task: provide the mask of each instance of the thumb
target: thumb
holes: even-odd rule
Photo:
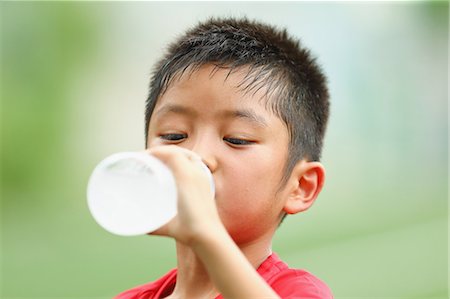
[[[167,223],[153,231],[148,233],[148,235],[165,236],[170,237],[174,237],[171,232],[172,232],[171,226],[172,227],[177,224],[175,224],[177,216],[176,216],[173,218]]]

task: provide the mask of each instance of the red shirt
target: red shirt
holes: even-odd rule
[[[302,299],[333,299],[332,293],[325,283],[307,271],[295,269],[290,269],[287,264],[280,260],[278,256],[273,253],[260,265],[257,271],[281,298]],[[115,297],[114,299],[156,299],[163,298],[170,295],[173,291],[176,281],[177,270],[173,269],[156,281],[139,286],[124,292]],[[222,299],[221,294],[214,299]]]

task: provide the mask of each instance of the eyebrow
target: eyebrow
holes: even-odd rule
[[[233,110],[225,111],[223,114],[225,117],[242,119],[250,122],[262,127],[266,127],[269,125],[268,124],[265,118],[251,110],[247,109],[243,109],[239,110]]]
[[[191,116],[195,116],[198,114],[195,110],[188,107],[183,106],[179,105],[169,104],[170,105],[166,105],[159,109],[155,112],[156,117],[167,114],[172,113],[177,114],[181,114]]]
[[[236,118],[244,120],[262,127],[268,127],[268,123],[266,119],[262,116],[250,109],[238,109],[236,110],[226,110],[220,113],[220,117],[231,118]],[[194,117],[198,117],[198,112],[191,108],[180,105],[170,104],[162,107],[155,112],[155,115],[157,118],[171,113],[184,115]]]

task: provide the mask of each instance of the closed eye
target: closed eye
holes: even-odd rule
[[[247,140],[243,139],[235,138],[230,138],[226,137],[228,138],[223,138],[226,142],[231,144],[234,145],[242,146],[243,145],[249,145],[254,143],[254,141]]]
[[[172,133],[168,134],[161,134],[159,137],[164,140],[173,142],[180,141],[186,138],[187,138],[187,134],[175,133]]]

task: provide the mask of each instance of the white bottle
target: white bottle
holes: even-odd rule
[[[145,235],[157,229],[171,220],[177,214],[177,190],[174,176],[171,171],[163,162],[147,153],[141,152],[124,152],[114,154],[101,161],[96,167],[90,177],[87,190],[88,207],[92,215],[98,224],[106,230],[116,235],[127,236]],[[202,163],[210,178],[213,192],[214,186],[212,176],[207,167]]]

